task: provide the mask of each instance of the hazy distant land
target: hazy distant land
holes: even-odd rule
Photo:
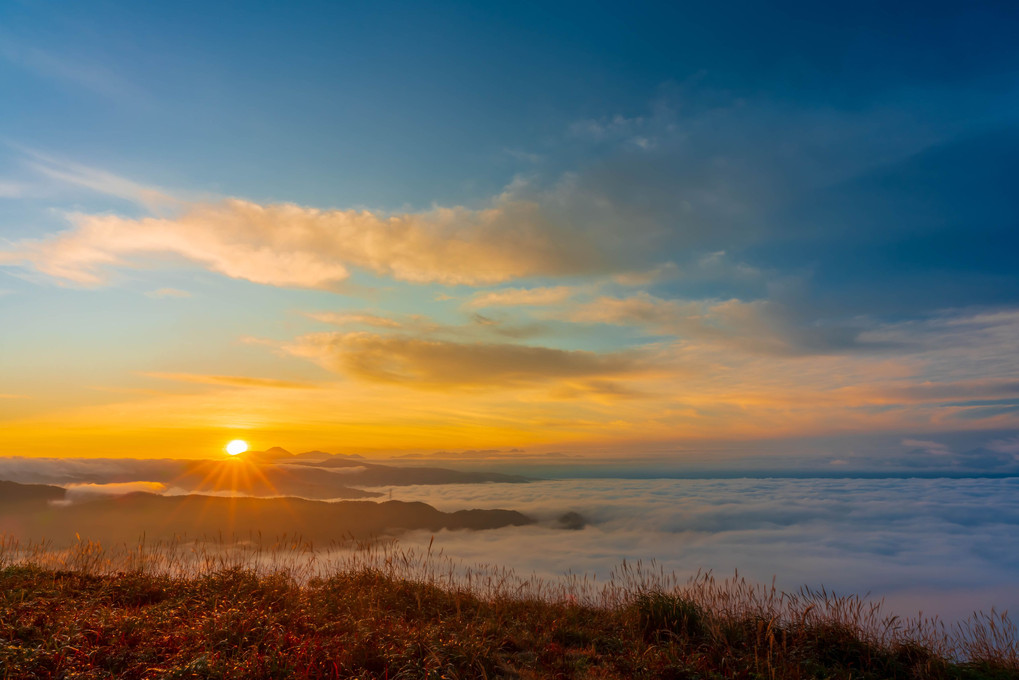
[[[103,542],[136,543],[142,535],[154,539],[188,536],[216,536],[246,540],[256,537],[300,536],[303,540],[321,544],[352,538],[362,539],[413,530],[470,529],[477,530],[526,525],[534,521],[520,512],[499,509],[439,511],[424,502],[336,500],[346,499],[384,498],[384,492],[356,487],[454,484],[525,483],[524,477],[493,472],[472,472],[430,467],[398,467],[368,463],[356,456],[334,456],[317,450],[296,455],[277,447],[264,451],[251,451],[242,458],[218,460],[101,460],[69,459],[40,466],[26,461],[19,467],[8,460],[8,474],[19,481],[0,481],[0,531],[28,541],[51,541],[59,546],[77,537]],[[50,484],[23,484],[27,481],[46,481]]]
[[[235,459],[204,460],[123,458],[115,459],[54,458],[50,459],[0,458],[0,479],[25,483],[69,485],[146,483],[162,485],[162,489],[174,493],[227,494],[258,497],[291,496],[312,499],[353,499],[379,497],[382,491],[362,488],[427,484],[525,483],[528,477],[491,471],[466,471],[432,467],[382,465],[368,462],[358,456],[343,456],[314,451],[294,455],[278,446],[266,451],[250,451]]]
[[[156,540],[185,536],[246,540],[264,536],[268,541],[283,536],[294,536],[322,546],[349,538],[363,539],[394,534],[404,530],[487,529],[530,524],[533,520],[519,512],[495,509],[441,512],[424,503],[395,501],[347,501],[331,503],[295,498],[248,498],[193,495],[163,496],[140,492],[96,498],[72,503],[67,500],[65,488],[44,485],[24,485],[0,481],[0,533],[11,535],[24,542],[50,541],[57,547],[79,538],[109,543],[134,545],[142,536]]]

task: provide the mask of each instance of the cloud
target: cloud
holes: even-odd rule
[[[148,186],[104,170],[53,156],[30,148],[15,146],[30,158],[27,164],[33,169],[51,179],[64,183],[85,188],[95,192],[123,199],[152,210],[157,210],[176,206],[181,203],[166,191],[157,187]]]
[[[1019,436],[1010,438],[993,441],[987,445],[987,448],[993,451],[1010,454],[1019,458]]]
[[[912,449],[915,449],[934,456],[946,456],[951,455],[951,451],[948,446],[942,443],[931,441],[908,439],[902,440],[902,446]]]
[[[802,319],[788,306],[769,300],[710,299],[704,300],[662,299],[644,291],[625,298],[606,296],[568,309],[569,320],[581,323],[593,323],[640,327],[655,334],[675,336],[692,342],[716,342],[754,353],[781,355],[820,353],[839,353],[862,348],[880,349],[891,343],[876,340],[866,343],[860,339],[863,328],[855,328],[843,323],[823,324]]]
[[[450,339],[458,341],[493,339],[525,339],[544,334],[549,331],[545,324],[534,322],[520,323],[497,314],[483,315],[479,313],[472,313],[464,323],[457,324],[441,323],[427,316],[418,314],[404,315],[382,315],[365,312],[308,312],[307,316],[320,322],[343,327],[358,326],[373,328],[381,332],[399,331],[404,334],[419,337]]]
[[[166,492],[168,487],[164,483],[148,481],[134,481],[132,482],[93,483],[75,483],[64,485],[67,491],[66,500],[73,503],[104,496],[115,496],[141,492],[161,495]]]
[[[437,208],[427,212],[384,215],[354,210],[320,210],[289,204],[264,205],[233,199],[214,204],[193,204],[180,217],[131,219],[113,215],[71,215],[72,230],[37,240],[23,239],[0,253],[0,264],[31,267],[54,278],[89,286],[106,284],[110,268],[145,265],[169,257],[180,258],[230,277],[276,286],[330,289],[349,277],[351,266],[414,283],[471,284],[496,283],[524,277],[593,273],[612,268],[611,248],[588,224],[586,232],[566,215],[557,220],[556,209],[519,195],[507,193],[483,209]]]
[[[470,308],[480,308],[502,306],[546,306],[563,302],[577,293],[577,288],[568,286],[557,286],[527,289],[513,288],[478,293],[469,300],[466,306]]]
[[[165,298],[190,298],[192,294],[187,291],[173,288],[162,288],[145,293],[146,296],[156,299]]]
[[[232,387],[249,388],[294,389],[315,389],[320,387],[314,383],[243,376],[210,375],[178,373],[144,372],[139,375],[165,380]]]
[[[20,198],[29,192],[29,186],[20,182],[0,181],[0,198]]]
[[[543,454],[528,454],[522,449],[513,448],[508,450],[498,449],[493,449],[454,451],[437,451],[429,453],[417,453],[403,454],[396,457],[400,459],[424,459],[447,460],[517,460],[521,457],[526,457],[530,455],[536,455],[543,458]]]
[[[9,61],[45,77],[72,84],[100,95],[123,101],[128,100],[138,100],[142,95],[140,91],[117,73],[102,64],[84,59],[79,55],[62,55],[33,46],[21,45],[8,34],[0,32],[0,55]]]
[[[288,353],[313,360],[331,370],[371,381],[396,383],[419,387],[503,387],[546,383],[567,379],[586,379],[620,377],[648,372],[648,368],[637,352],[599,353],[500,343],[469,343],[357,332],[344,333],[321,333],[302,336],[283,349]]]
[[[927,381],[907,385],[893,386],[869,386],[863,385],[853,388],[861,396],[878,403],[954,403],[962,405],[974,405],[978,402],[1002,398],[1019,398],[1019,380],[988,378],[984,379],[955,381],[947,380],[935,382]]]
[[[681,580],[703,569],[725,577],[735,570],[752,580],[768,584],[776,576],[780,588],[795,590],[803,584],[885,599],[899,615],[940,614],[951,619],[968,615],[974,609],[1015,609],[1019,604],[1014,584],[1019,575],[1013,556],[1019,548],[1019,485],[1018,479],[760,479],[700,480],[556,480],[519,485],[502,484],[395,488],[393,499],[424,501],[442,510],[502,507],[516,509],[539,519],[540,525],[464,536],[445,531],[435,536],[435,549],[468,563],[498,564],[524,574],[556,579],[568,573],[597,576],[596,584],[605,582],[624,559],[632,564],[654,560],[654,570],[675,571]],[[580,532],[557,529],[557,518],[570,511],[578,512],[592,523]],[[403,545],[427,545],[431,534],[402,537]]]
[[[370,313],[352,312],[347,313],[327,312],[311,312],[306,315],[311,318],[321,322],[339,326],[354,325],[361,325],[380,328],[398,329],[404,327],[404,323],[393,318]]]
[[[56,458],[31,458],[15,456],[0,456],[0,479],[24,483],[67,485],[72,484],[98,484],[131,483],[141,480],[172,479],[180,475],[188,464],[184,461],[123,458],[117,459],[60,457]]]
[[[678,266],[671,261],[648,270],[635,271],[631,272],[624,272],[613,276],[613,280],[620,285],[632,287],[647,286],[658,282],[662,280],[676,277],[679,272]]]
[[[574,122],[569,127],[569,134],[575,137],[597,142],[622,142],[644,149],[648,149],[655,145],[655,138],[647,136],[648,132],[655,127],[658,121],[642,116],[629,117],[619,114],[609,117],[603,117],[599,119],[586,119]]]

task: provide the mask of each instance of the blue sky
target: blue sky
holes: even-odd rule
[[[353,427],[360,447],[412,449],[411,431],[423,448],[492,445],[619,447],[696,440],[836,436],[875,432],[927,442],[929,433],[996,432],[1019,427],[1019,370],[1015,349],[1019,200],[1011,187],[1019,169],[1018,8],[1010,3],[579,3],[445,4],[6,2],[0,10],[0,313],[5,317],[3,410],[24,431],[10,445],[32,454],[42,426],[125,451],[146,418],[169,411],[163,399],[228,402],[221,423],[156,418],[178,448],[210,446],[226,430],[250,428],[252,438],[292,436],[311,446],[339,445]],[[208,376],[276,379],[317,385],[306,401],[279,407],[285,414],[321,410],[310,425],[276,423],[241,412],[252,402],[276,403],[277,393],[248,394]],[[401,423],[399,436],[360,417],[333,422],[328,408],[351,408],[363,390],[402,404],[441,392],[450,409]],[[546,437],[532,408],[546,398],[558,415]],[[118,433],[111,417],[130,393],[133,425]],[[470,435],[456,425],[473,399],[476,416]],[[759,413],[760,395],[777,392],[787,397]],[[794,405],[830,400],[830,412]],[[81,430],[84,421],[108,423],[99,433]],[[493,306],[484,295],[515,290]]]

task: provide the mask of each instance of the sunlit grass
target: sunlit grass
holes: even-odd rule
[[[465,565],[436,551],[403,549],[393,542],[346,542],[317,548],[295,536],[269,540],[254,535],[243,542],[218,538],[109,548],[84,539],[64,551],[0,536],[0,677],[247,678],[297,677],[448,678],[1018,678],[1017,627],[1004,614],[979,614],[950,627],[934,619],[905,620],[884,615],[879,604],[815,589],[788,594],[735,577],[720,580],[706,573],[684,582],[653,564],[623,563],[604,584],[580,576],[553,581],[524,577],[498,566]]]

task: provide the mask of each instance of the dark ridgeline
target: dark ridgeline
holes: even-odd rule
[[[161,483],[169,488],[191,493],[209,494],[231,490],[238,495],[259,497],[292,496],[311,499],[361,499],[382,497],[384,492],[370,488],[416,485],[499,483],[525,483],[532,480],[522,476],[482,471],[465,471],[434,467],[397,466],[368,463],[359,457],[334,455],[318,451],[292,454],[278,446],[266,451],[249,451],[237,457],[207,460],[159,459],[111,459],[98,461],[81,459],[72,462],[91,463],[70,465],[48,462],[46,466],[23,466],[11,469],[8,479],[19,483],[65,484],[102,484],[144,481]]]
[[[345,483],[361,486],[386,486],[487,483],[527,483],[531,478],[518,475],[484,471],[464,471],[438,467],[416,466],[393,466],[366,462],[361,456],[345,456],[316,451],[293,454],[280,447],[273,447],[265,451],[255,451],[244,454],[245,458],[263,465],[284,466],[289,472],[301,472],[301,468],[334,470],[336,474],[341,475]]]
[[[58,546],[72,542],[76,536],[105,543],[134,544],[143,534],[149,539],[167,539],[177,536],[235,538],[242,541],[260,535],[269,540],[282,536],[295,536],[322,545],[352,537],[361,539],[413,530],[469,529],[480,530],[532,524],[532,518],[511,510],[462,510],[448,514],[421,502],[388,501],[384,502],[358,501],[325,502],[295,498],[220,497],[199,495],[163,496],[140,492],[68,502],[65,490],[61,487],[0,482],[0,533],[7,533],[22,541],[49,541]]]

